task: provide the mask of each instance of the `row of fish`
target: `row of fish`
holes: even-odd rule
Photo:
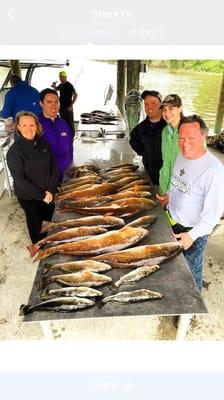
[[[46,265],[44,269],[44,273],[54,270],[60,269],[66,271],[82,271],[61,275],[55,275],[45,278],[43,286],[48,285],[53,282],[65,285],[68,287],[57,289],[46,289],[43,293],[43,299],[53,300],[48,302],[44,300],[33,306],[22,306],[20,312],[24,314],[38,310],[67,311],[75,311],[84,308],[82,301],[78,307],[76,299],[74,305],[64,303],[63,297],[92,297],[103,296],[103,292],[97,291],[92,288],[99,286],[112,283],[111,277],[98,273],[110,270],[112,265],[101,262],[97,262],[93,260],[82,261],[75,261],[66,263],[50,264]],[[101,306],[109,301],[125,303],[154,299],[161,299],[163,294],[146,289],[141,289],[137,291],[120,292],[113,295],[104,297],[99,305]],[[122,276],[113,284],[112,288],[118,288],[124,284],[128,284],[137,282],[141,279],[159,270],[159,265],[153,265],[152,259],[147,261],[150,265],[144,265],[136,269],[136,263],[132,263],[134,270]],[[175,247],[175,243],[154,245],[155,255],[160,257],[156,260],[162,262],[178,254],[181,250],[181,246]],[[142,297],[135,294],[146,291],[150,296]],[[95,305],[94,301],[91,304],[85,301],[85,307],[89,305]],[[60,307],[57,301],[63,301]],[[141,265],[143,260],[138,261]],[[97,273],[91,272],[92,271],[97,271]]]
[[[43,301],[33,306],[29,305],[21,305],[20,310],[20,315],[25,315],[37,310],[49,310],[58,312],[71,312],[86,308],[95,305],[95,300],[85,298],[81,297],[73,296],[71,297],[58,297],[51,299]],[[103,298],[101,305],[99,302],[99,307],[101,307],[105,304],[111,301],[126,304],[157,299],[162,299],[162,293],[152,291],[148,289],[139,289],[139,290],[119,292],[119,293],[109,296]]]
[[[148,235],[148,230],[140,227],[124,226],[123,228],[104,233],[75,242],[72,242],[60,244],[44,249],[40,249],[37,256],[34,261],[41,260],[54,254],[64,254],[80,256],[91,255],[97,255],[103,253],[107,253],[124,249],[133,245],[137,243]]]
[[[92,286],[98,286],[112,282],[111,278],[107,276],[87,271],[87,263],[86,266],[86,270],[79,273],[78,272],[71,274],[50,276],[46,280],[46,284],[53,282],[57,282],[69,286],[56,289],[45,289],[41,297],[42,300],[37,304],[33,306],[27,305],[22,305],[20,308],[20,314],[27,314],[34,311],[39,310],[64,311],[74,311],[91,306],[95,304],[95,300],[90,300],[85,298],[94,298],[103,296],[103,292],[92,288]],[[121,303],[127,303],[162,298],[162,294],[146,289],[141,289],[141,290],[122,292],[109,296],[104,297],[98,305],[100,308],[109,301],[113,301]],[[141,267],[125,275],[113,284],[116,289],[123,284],[136,282],[146,276],[158,270],[160,266],[156,265],[155,266],[145,267]],[[112,267],[106,265],[103,269],[103,263],[96,263],[90,260],[88,264],[99,264],[92,267],[93,269],[102,271]],[[61,264],[57,264],[51,267],[58,268],[67,268]],[[80,263],[80,267],[84,267],[84,261],[82,266]],[[75,267],[77,267],[79,262],[77,262]],[[85,286],[81,286],[84,282]]]
[[[141,289],[104,296],[103,292],[94,288],[103,285],[109,285],[110,290],[116,291],[123,285],[132,284],[160,269],[159,264],[179,254],[183,249],[177,242],[140,246],[136,246],[130,249],[126,249],[135,245],[149,234],[148,229],[155,220],[155,216],[145,216],[125,224],[124,218],[134,215],[139,212],[151,209],[156,204],[148,198],[150,195],[148,181],[142,179],[135,172],[137,167],[131,164],[122,164],[105,168],[102,175],[96,166],[86,164],[68,172],[69,181],[64,184],[58,196],[58,204],[61,211],[71,211],[88,214],[90,216],[57,222],[51,222],[43,226],[42,232],[55,231],[39,242],[40,245],[51,244],[48,248],[40,249],[35,261],[44,259],[54,254],[63,254],[92,257],[90,259],[51,264],[45,264],[43,268],[44,277],[42,283],[44,289],[39,303],[35,305],[21,305],[21,314],[26,314],[38,310],[73,311],[92,306],[97,303],[100,307],[110,301],[118,302],[123,304],[162,298],[162,294],[148,289]],[[113,283],[111,277],[102,273],[110,270],[112,268],[131,268],[132,271],[123,275]],[[66,286],[54,289],[48,288],[52,283]],[[60,270],[67,273],[52,275],[52,272]],[[108,232],[107,229],[113,229],[120,228]]]
[[[91,170],[90,169],[88,174],[86,169],[85,171],[85,175],[81,176],[71,179],[63,184],[56,198],[58,200],[72,199],[76,199],[81,197],[87,198],[95,196],[110,194],[117,192],[126,190],[130,188],[133,189],[137,186],[147,185],[149,184],[148,180],[144,179],[139,175],[134,172],[136,167],[131,164],[126,164],[121,167],[116,168],[107,170],[100,174],[99,170],[95,171]]]
[[[92,272],[91,269],[86,268],[80,272],[70,273],[61,275],[61,274],[56,275],[52,275],[43,279],[42,287],[47,287],[50,283],[55,282],[68,286],[76,286],[95,287],[103,285],[112,282],[112,277],[99,273]],[[119,288],[123,284],[128,284],[139,281],[141,279],[159,270],[160,267],[157,265],[152,265],[150,266],[145,266],[137,268],[135,270],[128,273],[124,275],[117,281],[113,285],[114,288]]]

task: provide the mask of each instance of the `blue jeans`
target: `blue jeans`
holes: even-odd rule
[[[202,277],[203,261],[203,257],[206,244],[208,239],[208,235],[207,235],[200,237],[194,241],[191,247],[183,252],[184,255],[190,268],[193,275],[195,281],[200,291],[201,291],[202,287]]]

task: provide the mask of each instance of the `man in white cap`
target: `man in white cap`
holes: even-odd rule
[[[73,135],[75,134],[74,123],[73,104],[74,104],[76,100],[78,95],[74,87],[71,83],[67,81],[67,75],[66,71],[61,71],[59,74],[59,78],[61,83],[58,85],[56,85],[56,82],[53,82],[51,86],[56,90],[58,90],[60,94],[60,111],[59,109],[60,117],[63,119],[68,123],[73,133]]]

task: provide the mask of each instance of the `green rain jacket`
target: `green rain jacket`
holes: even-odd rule
[[[171,177],[172,172],[176,159],[177,155],[179,154],[178,137],[178,128],[173,128],[168,124],[162,129],[162,146],[161,144],[162,152],[163,165],[160,171],[159,184],[159,188],[160,196],[168,192],[170,187]]]

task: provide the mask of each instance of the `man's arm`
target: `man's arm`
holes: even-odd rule
[[[213,172],[209,173],[209,170],[204,177],[204,203],[203,208],[200,214],[200,218],[198,224],[191,230],[189,232],[190,237],[195,241],[197,238],[211,233],[213,229],[219,222],[222,215],[224,211],[224,185],[222,184],[224,173],[224,168],[220,168],[216,167],[216,170],[214,167]]]
[[[68,111],[72,111],[73,107],[73,105],[75,102],[78,96],[78,95],[75,89],[73,88],[74,89],[72,95],[71,101],[71,105],[67,108]]]
[[[74,88],[74,90],[72,96],[72,106],[74,104],[77,99],[78,95],[78,94]]]
[[[58,91],[60,86],[60,85],[61,84],[57,85],[57,81],[55,82],[53,82],[51,86],[52,88]]]
[[[13,114],[13,100],[12,96],[10,92],[8,92],[5,97],[4,105],[1,111],[0,112],[0,116],[5,119],[6,118],[11,117]]]

